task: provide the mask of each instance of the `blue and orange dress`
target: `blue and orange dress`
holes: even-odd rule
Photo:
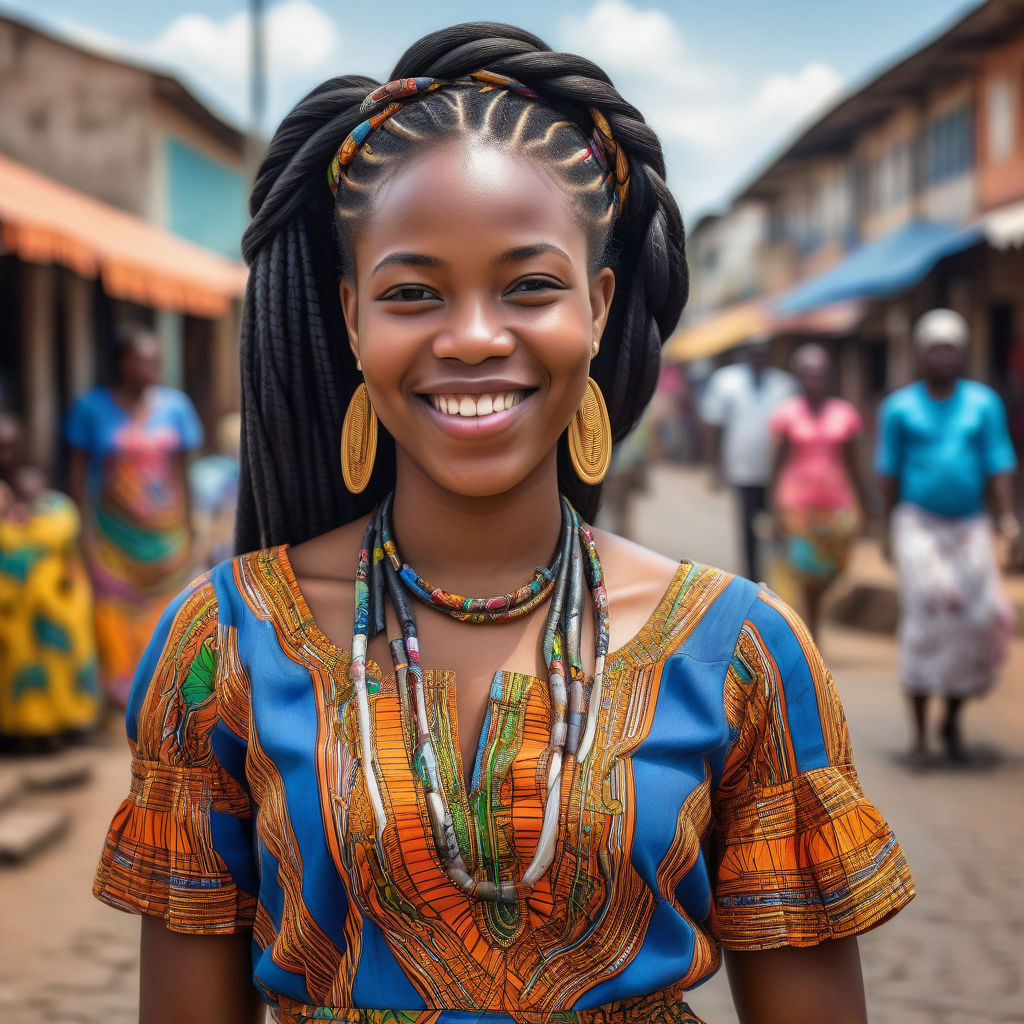
[[[67,443],[87,454],[89,506],[85,550],[95,595],[95,626],[100,678],[109,698],[122,707],[126,704],[135,668],[164,608],[189,578],[191,547],[188,494],[181,460],[203,443],[203,430],[195,409],[186,394],[169,387],[150,388],[143,410],[134,416],[118,404],[109,388],[99,387],[79,397],[70,408],[64,427]]]
[[[278,1021],[425,1022],[696,1022],[683,994],[716,971],[722,946],[742,950],[806,945],[867,931],[911,900],[914,882],[893,833],[860,790],[837,690],[802,624],[785,605],[753,584],[707,566],[683,562],[655,612],[636,636],[608,657],[595,743],[583,763],[568,757],[562,772],[560,832],[550,871],[511,904],[484,903],[464,895],[446,878],[434,847],[422,787],[410,763],[416,728],[393,674],[367,664],[370,723],[387,823],[378,842],[363,770],[347,653],[328,640],[315,625],[283,546],[234,558],[197,580],[167,609],[138,671],[126,717],[133,757],[131,792],[114,817],[94,886],[96,896],[118,908],[159,916],[175,932],[211,934],[252,930],[253,977]],[[463,859],[484,878],[520,881],[541,833],[550,732],[548,682],[519,673],[495,673],[468,793],[461,761],[453,674],[438,669],[426,673],[429,714]]]

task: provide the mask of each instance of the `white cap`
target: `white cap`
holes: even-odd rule
[[[915,325],[913,335],[915,344],[920,351],[926,351],[936,345],[943,344],[951,345],[963,352],[967,347],[969,338],[969,329],[966,319],[960,314],[950,309],[936,308],[922,315]]]

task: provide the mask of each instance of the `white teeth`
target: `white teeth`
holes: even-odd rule
[[[479,395],[430,395],[429,397],[435,409],[447,415],[456,415],[467,418],[486,416],[510,409],[524,398],[523,392],[511,391],[509,392]]]

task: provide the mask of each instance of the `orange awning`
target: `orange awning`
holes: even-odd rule
[[[226,314],[231,300],[243,295],[247,274],[245,266],[177,236],[168,231],[61,184],[0,155],[0,219],[4,244],[24,261],[39,264],[59,264],[86,278],[100,277],[106,292],[115,298],[147,306],[214,318]]]
[[[667,341],[664,350],[664,358],[670,362],[682,362],[694,359],[715,356],[764,332],[769,325],[769,317],[762,303],[757,300],[750,300],[714,314],[700,323],[680,329]]]

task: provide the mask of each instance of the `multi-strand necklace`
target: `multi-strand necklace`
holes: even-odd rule
[[[547,667],[551,708],[550,753],[542,825],[536,851],[521,880],[530,887],[548,870],[554,856],[560,805],[560,787],[564,758],[570,755],[583,763],[590,751],[595,737],[609,637],[607,593],[593,535],[563,496],[560,543],[551,567],[539,567],[528,583],[507,594],[490,598],[466,598],[434,588],[400,558],[391,527],[392,493],[382,502],[368,524],[360,550],[356,574],[351,676],[358,720],[360,760],[374,817],[377,855],[383,865],[383,836],[388,819],[377,781],[377,758],[372,744],[365,672],[368,641],[386,631],[386,599],[390,599],[402,634],[388,639],[401,703],[413,716],[416,743],[411,753],[412,766],[424,792],[434,845],[446,876],[459,890],[481,901],[514,904],[517,900],[515,882],[478,878],[462,856],[439,767],[436,739],[430,728],[412,597],[465,623],[508,622],[529,613],[550,597],[551,601],[542,640],[542,654]],[[595,663],[591,692],[586,694],[586,678],[581,659],[582,616],[588,587],[595,607]]]

